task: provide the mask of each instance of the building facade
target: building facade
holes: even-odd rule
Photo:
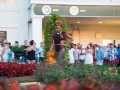
[[[23,44],[23,41],[27,39],[29,41],[33,39],[37,44],[38,46],[41,41],[44,41],[44,26],[46,21],[52,13],[55,13],[61,15],[61,16],[66,18],[68,27],[69,29],[68,33],[70,33],[74,39],[74,43],[81,43],[85,45],[90,42],[97,43],[101,43],[105,44],[108,42],[113,42],[114,40],[119,41],[120,39],[119,33],[118,33],[120,29],[119,23],[120,25],[120,0],[0,0],[0,31],[7,31],[7,37],[8,41],[12,42],[13,44],[15,40],[16,40],[20,42],[20,44]]]
[[[6,32],[6,39],[13,44],[14,44],[14,41],[19,41],[20,44],[23,44],[23,40],[29,39],[28,38],[28,21],[27,16],[28,18],[27,13],[28,11],[27,6],[28,4],[26,0],[0,0],[0,31],[2,31]],[[1,36],[0,38],[1,42],[3,38]]]

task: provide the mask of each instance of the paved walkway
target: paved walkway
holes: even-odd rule
[[[21,86],[26,85],[40,85],[40,83],[34,82],[29,82],[27,83],[20,83],[20,85],[23,85]]]
[[[30,82],[26,83],[20,83],[20,86],[24,86],[31,85],[38,85],[41,89],[42,90],[43,90],[43,88],[46,86],[43,84],[41,84],[37,82]]]

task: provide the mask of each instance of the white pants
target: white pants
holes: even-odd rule
[[[96,64],[99,65],[103,65],[103,60],[99,60],[101,61],[97,61]]]

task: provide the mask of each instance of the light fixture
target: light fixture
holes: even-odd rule
[[[76,23],[81,23],[79,21]]]
[[[103,22],[98,22],[101,23]]]

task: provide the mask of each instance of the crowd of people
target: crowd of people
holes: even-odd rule
[[[44,42],[42,42],[40,43],[40,47],[36,47],[36,42],[35,44],[34,40],[31,40],[28,44],[28,42],[26,39],[24,42],[24,51],[21,57],[22,64],[23,63],[40,63],[38,62],[43,61],[44,57]],[[17,58],[16,57],[15,52],[12,51],[12,47],[14,47],[10,45],[12,44],[6,40],[4,42],[4,46],[2,47],[0,47],[0,62],[15,62]],[[15,41],[14,46],[18,46],[19,48],[19,42],[17,41]]]
[[[73,43],[71,43],[71,47],[70,50],[68,50],[70,61],[71,64],[74,64],[81,63],[94,65],[92,64],[103,65],[106,63],[109,63],[114,62],[120,66],[120,45],[119,43],[117,47],[112,44],[113,43],[108,43],[107,46],[103,46],[102,44],[97,44],[99,45],[90,43],[86,47],[79,43],[77,45]],[[26,39],[24,42],[24,51],[22,57],[21,56],[22,63],[39,63],[39,62],[44,60],[44,42],[42,42],[40,43],[40,47],[36,47],[36,43],[32,40],[28,43],[28,42]],[[15,58],[15,54],[12,50],[11,42],[10,44],[6,39],[4,42],[4,46],[2,47],[0,47],[0,61],[3,62],[11,62],[15,61],[16,57]],[[15,41],[14,46],[18,46],[19,48],[19,44],[18,41]]]
[[[92,64],[92,65],[95,64],[100,65],[104,65],[106,63],[116,63],[118,67],[119,65],[120,67],[120,45],[119,43],[117,47],[115,46],[113,45],[115,44],[109,43],[108,42],[107,46],[103,46],[102,44],[97,44],[99,45],[90,43],[86,46],[88,47],[85,47],[81,44],[78,43],[77,45],[72,43],[71,45],[71,49],[69,50],[70,62],[72,64],[77,63]]]
[[[68,50],[70,61],[71,64],[74,64],[81,63],[94,65],[95,64],[100,65],[104,65],[105,63],[109,63],[114,62],[120,66],[120,45],[119,43],[117,47],[115,46],[113,45],[115,44],[109,43],[108,42],[107,46],[103,46],[102,44],[97,44],[99,45],[90,43],[86,47],[79,43],[77,45],[73,43],[71,43],[71,47],[70,50]],[[42,42],[40,43],[40,47],[36,47],[36,43],[32,40],[28,43],[28,42],[26,39],[24,42],[24,51],[22,57],[21,56],[22,63],[39,63],[39,62],[44,60],[44,42]],[[4,42],[4,46],[2,47],[0,47],[0,61],[3,62],[14,62],[16,58],[15,55],[15,54],[12,50],[11,42],[10,44],[6,39]],[[18,41],[15,41],[14,46],[18,46],[19,48],[19,44]]]

